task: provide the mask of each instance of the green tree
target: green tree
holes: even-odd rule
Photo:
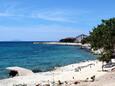
[[[99,60],[109,62],[110,61],[112,57],[112,53],[114,53],[115,51],[114,52],[115,44],[115,18],[112,18],[108,20],[102,20],[102,23],[96,27],[95,26],[92,32],[90,32],[90,37],[89,35],[90,41],[90,43],[93,49],[97,50],[98,49],[102,48],[105,50],[101,53],[103,54],[98,58]]]
[[[72,38],[65,38],[58,41],[60,42],[68,42],[72,43],[75,42],[76,39],[71,37]]]
[[[82,39],[81,42],[83,44],[91,42],[90,41],[90,36],[87,37]]]

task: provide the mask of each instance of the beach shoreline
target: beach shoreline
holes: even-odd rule
[[[60,45],[73,46],[81,46],[83,44],[81,43],[76,43],[64,42],[33,42],[33,44],[43,44],[56,45]]]
[[[72,64],[65,66],[61,67],[57,67],[55,70],[46,72],[34,73],[33,75],[23,76],[19,76],[12,78],[11,78],[0,80],[0,86],[11,86],[19,84],[27,84],[27,86],[35,86],[35,84],[39,84],[37,83],[42,84],[49,83],[51,84],[53,82],[58,82],[60,80],[62,82],[66,82],[64,81],[70,82],[79,81],[83,80],[82,81],[84,80],[85,82],[86,79],[91,80],[91,77],[95,75],[96,80],[97,79],[105,74],[106,74],[106,72],[102,72],[101,69],[102,63],[97,60],[92,60],[94,61],[87,61],[78,63]]]

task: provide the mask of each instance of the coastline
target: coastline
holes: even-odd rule
[[[68,83],[78,81],[82,81],[87,79],[88,77],[90,81],[90,78],[94,75],[96,76],[96,80],[97,79],[102,76],[106,74],[106,72],[102,72],[101,69],[102,63],[96,60],[93,61],[89,61],[83,62],[72,64],[62,67],[58,67],[54,70],[52,71],[37,73],[32,74],[34,75],[23,76],[19,76],[12,78],[11,78],[0,80],[0,86],[11,86],[19,84],[27,84],[29,86],[34,86],[39,83],[42,84],[44,84],[48,83],[52,84],[53,81],[58,82],[59,79],[62,83],[63,82],[67,81]],[[81,68],[78,72],[77,68],[78,68],[81,67]]]
[[[88,44],[76,43],[62,42],[33,42],[33,44],[46,44],[53,45],[57,45],[70,46],[79,46],[83,49],[85,49],[96,55],[100,55],[103,51],[103,49],[100,49],[96,50],[92,49],[90,44]]]
[[[88,44],[76,43],[62,42],[33,42],[33,44],[45,44],[54,45],[58,45],[71,46],[79,46],[83,49],[85,49],[96,55],[100,55],[103,51],[103,49],[100,49],[96,50],[92,49],[90,44]]]
[[[81,46],[83,44],[79,43],[75,43],[63,42],[33,42],[33,44],[45,44],[58,45],[62,45],[75,46]]]

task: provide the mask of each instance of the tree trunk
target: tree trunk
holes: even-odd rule
[[[104,62],[102,60],[102,71],[104,71],[103,68],[104,66]]]
[[[115,59],[115,43],[113,46],[113,56]]]

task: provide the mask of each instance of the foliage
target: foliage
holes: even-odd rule
[[[101,56],[101,57],[98,58],[99,60],[108,62],[111,58],[112,56],[112,52],[114,52],[114,49],[115,45],[114,47],[115,41],[115,18],[112,18],[108,20],[102,20],[102,23],[96,27],[95,26],[92,32],[90,32],[90,37],[89,35],[90,40],[89,40],[92,47],[93,48],[96,50],[102,48],[104,49],[104,51]]]
[[[73,42],[71,43],[75,42],[76,39],[74,38],[64,38],[66,39],[61,39],[60,42]]]
[[[82,44],[89,43],[90,39],[89,35],[88,37],[82,39],[81,42]]]

